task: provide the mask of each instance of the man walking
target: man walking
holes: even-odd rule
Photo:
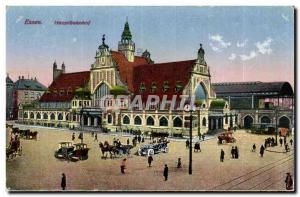
[[[62,173],[61,186],[62,190],[65,190],[66,186],[66,177],[64,173]]]
[[[293,180],[290,174],[291,173],[287,173],[286,180],[285,178],[286,188],[288,190],[292,190],[293,188]]]
[[[151,166],[151,164],[153,160],[153,157],[151,155],[148,157],[148,162],[150,168]]]
[[[290,142],[292,148],[293,143],[293,139],[290,139]]]
[[[233,160],[235,157],[235,150],[234,146],[232,146],[231,153]]]
[[[265,149],[263,145],[261,145],[260,149],[260,153],[261,157],[263,157],[264,151]]]
[[[95,133],[94,137],[94,141],[97,141],[98,143],[97,133]]]
[[[121,173],[124,174],[125,174],[126,164],[126,159],[125,157],[122,161],[120,168],[121,168]]]
[[[280,146],[282,146],[283,142],[282,138],[279,139]]]
[[[224,161],[225,151],[224,153],[223,149],[221,149],[220,158],[220,162],[223,162]]]
[[[165,165],[163,175],[165,179],[166,182],[168,179],[168,167],[166,163]]]

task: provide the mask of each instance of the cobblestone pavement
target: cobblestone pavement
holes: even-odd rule
[[[127,158],[127,167],[125,175],[120,173],[120,168],[121,158],[109,159],[102,159],[99,147],[98,142],[93,139],[90,133],[84,133],[84,141],[90,149],[88,160],[75,162],[70,162],[58,160],[54,157],[54,152],[58,147],[58,143],[62,141],[71,141],[71,136],[73,131],[57,129],[31,127],[31,130],[39,132],[37,140],[21,140],[24,154],[6,162],[7,172],[7,187],[11,190],[60,190],[61,173],[65,173],[67,177],[67,190],[94,190],[143,191],[167,190],[176,191],[249,191],[286,191],[284,181],[287,172],[290,172],[294,179],[294,153],[293,149],[287,153],[283,152],[283,147],[278,146],[273,148],[268,148],[263,158],[259,157],[259,148],[267,136],[250,134],[238,129],[234,136],[238,141],[234,144],[228,144],[218,145],[216,138],[211,138],[201,143],[202,152],[197,153],[193,153],[193,175],[188,175],[188,167],[189,151],[185,147],[185,141],[172,140],[169,145],[169,153],[162,153],[154,155],[153,167],[148,167],[147,158],[133,154]],[[98,139],[103,142],[106,140],[111,143],[114,138],[119,138],[124,145],[129,136],[98,134]],[[230,152],[232,145],[238,146],[240,155],[239,159],[232,159]],[[163,174],[164,163],[169,165],[169,177],[168,181],[164,181]],[[183,166],[180,170],[176,168],[177,157],[181,157]],[[221,147],[225,152],[225,158],[224,162],[219,162]],[[257,151],[252,153],[251,149],[254,142],[257,147]],[[7,139],[10,139],[10,129],[7,129]],[[132,150],[132,153],[136,152],[140,144]],[[75,142],[79,142],[77,133]],[[148,138],[144,143],[149,143]]]

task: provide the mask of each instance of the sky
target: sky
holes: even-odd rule
[[[101,42],[102,34],[106,34],[106,43],[112,50],[116,50],[119,41],[127,18],[138,54],[146,49],[151,52],[151,57],[156,63],[195,59],[201,42],[205,51],[205,58],[210,69],[212,82],[275,81],[288,81],[294,87],[294,12],[293,7],[165,7],[77,7],[73,6],[67,7],[44,7],[32,6],[21,7],[7,6],[6,11],[6,71],[14,81],[20,76],[27,78],[35,77],[47,87],[52,81],[52,65],[55,60],[59,68],[64,61],[66,68],[66,72],[86,71],[94,61],[96,51]],[[90,25],[55,25],[54,20],[61,21],[90,21]],[[40,25],[24,25],[26,19],[42,21]]]

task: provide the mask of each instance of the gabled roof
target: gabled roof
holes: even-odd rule
[[[13,84],[14,83],[11,78],[7,75],[6,80],[6,84]]]
[[[49,87],[47,92],[45,92],[42,96],[40,100],[42,102],[59,102],[70,101],[74,98],[75,90],[78,88],[85,87],[88,83],[90,79],[90,71],[83,71],[85,72],[65,73],[64,73],[58,76],[52,83]]]
[[[15,84],[15,88],[18,90],[28,90],[41,91],[45,91],[47,89],[46,86],[45,86],[39,82],[35,79],[18,79]]]
[[[217,95],[224,95],[244,93],[249,94],[255,93],[257,94],[262,93],[267,94],[291,96],[293,95],[293,90],[291,86],[288,82],[263,82],[257,81],[255,82],[235,82],[217,83],[213,83],[212,85]]]
[[[167,95],[168,100],[172,99],[172,95],[181,95],[184,87],[188,84],[195,61],[196,60],[186,60],[188,61],[183,61],[163,63],[145,65],[135,66],[133,76],[134,76],[133,80],[134,94],[142,94],[142,100],[146,102],[148,95],[158,95],[162,100],[163,95]],[[163,91],[164,83],[168,83],[169,87],[167,91]],[[156,90],[152,93],[151,90],[152,84],[156,84]],[[145,89],[142,93],[140,90],[140,87],[143,82]],[[176,84],[181,86],[180,91],[175,91]]]
[[[112,59],[117,63],[120,75],[121,80],[127,85],[129,90],[132,92],[133,92],[133,69],[135,66],[148,64],[147,60],[144,57],[136,56],[135,55],[134,62],[129,62],[126,58],[122,53],[123,52],[111,51],[112,55]]]

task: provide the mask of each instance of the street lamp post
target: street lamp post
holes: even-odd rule
[[[189,147],[189,173],[191,176],[192,172],[192,127],[193,113],[192,115],[193,111],[193,110],[191,106],[190,113],[190,119],[189,136],[190,140]]]
[[[275,144],[277,147],[278,141],[278,120],[277,122],[278,116],[278,110],[279,109],[275,108],[275,120],[276,118],[275,123],[276,123],[275,130]]]

